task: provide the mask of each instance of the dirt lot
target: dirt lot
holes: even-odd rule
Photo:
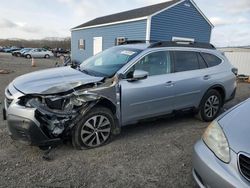
[[[50,162],[43,161],[41,157],[43,152],[36,148],[22,145],[11,140],[7,133],[6,126],[6,122],[0,120],[0,187],[194,187],[194,183],[191,175],[191,162],[192,148],[195,141],[201,137],[201,135],[208,124],[198,121],[191,115],[180,115],[170,118],[160,119],[156,121],[128,126],[122,129],[122,133],[111,143],[103,147],[96,149],[84,151],[80,151],[74,150],[70,144],[61,146],[53,152],[54,160]],[[5,54],[0,53],[0,69],[8,69],[15,72],[6,75],[0,74],[0,101],[4,100],[4,87],[16,77],[25,73],[54,66],[55,62],[60,60],[56,59],[46,60],[36,60],[37,67],[33,68],[30,65],[32,61],[21,58],[15,58]],[[236,99],[225,106],[226,109],[249,97],[250,95],[250,85],[246,84],[239,84]]]

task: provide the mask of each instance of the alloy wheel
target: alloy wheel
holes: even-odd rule
[[[217,113],[220,107],[220,103],[219,98],[215,95],[213,95],[209,97],[205,103],[204,111],[207,117],[211,118],[215,116]]]
[[[81,132],[81,139],[84,144],[89,147],[97,147],[101,145],[107,141],[110,135],[111,129],[111,124],[108,118],[102,115],[95,115],[87,120],[82,127]]]

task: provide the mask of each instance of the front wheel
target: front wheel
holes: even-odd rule
[[[115,126],[115,123],[113,114],[109,109],[102,107],[95,107],[86,115],[85,115],[81,121],[77,124],[72,133],[72,140],[73,146],[77,149],[89,149],[99,147],[109,142],[112,136],[112,132]]]
[[[29,54],[25,56],[27,57],[25,58],[30,59],[31,57],[31,55]]]
[[[201,102],[198,114],[197,113],[197,117],[201,120],[206,122],[210,122],[214,120],[218,115],[221,109],[223,103],[222,102],[222,98],[220,94],[217,90],[212,90],[214,89],[210,90],[204,95],[204,96]]]

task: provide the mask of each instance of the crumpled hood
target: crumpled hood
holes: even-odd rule
[[[85,74],[81,72],[70,67],[60,67],[58,68],[53,68],[49,69],[26,74],[16,78],[12,83],[13,83],[14,87],[25,94],[52,94],[65,92],[82,85],[99,82],[104,78],[102,77],[96,77]]]
[[[228,140],[230,148],[234,150],[237,153],[243,151],[249,153],[250,153],[250,99],[248,99],[248,100],[244,102],[230,111],[223,117],[217,122],[221,125]]]

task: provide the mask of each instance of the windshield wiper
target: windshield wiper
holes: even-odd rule
[[[80,71],[88,75],[91,75],[88,70],[84,69],[83,69]]]

